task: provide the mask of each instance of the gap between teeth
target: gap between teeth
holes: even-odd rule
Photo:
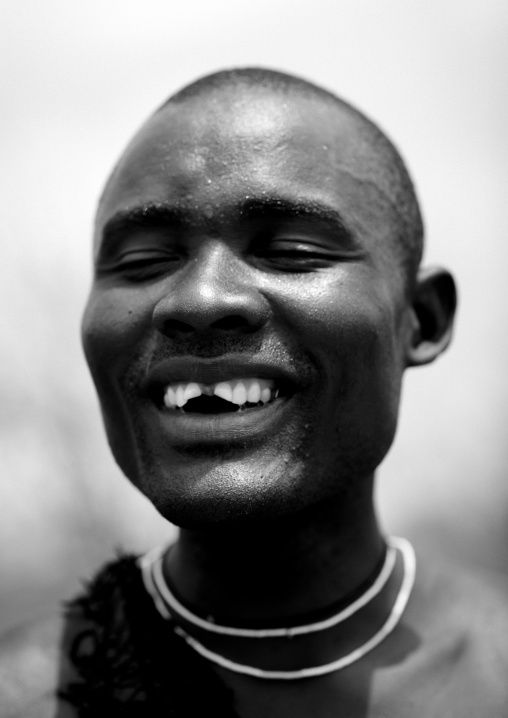
[[[240,406],[248,402],[254,404],[261,403],[266,404],[277,397],[278,391],[273,380],[269,380],[252,378],[221,382],[211,385],[207,385],[195,382],[182,382],[170,384],[166,389],[164,395],[164,403],[167,408],[181,408],[191,399],[196,398],[202,395],[215,396]]]

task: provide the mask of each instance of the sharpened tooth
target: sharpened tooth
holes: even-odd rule
[[[195,382],[190,382],[185,388],[184,392],[184,396],[185,402],[189,401],[191,399],[201,396],[202,392],[199,384]]]
[[[176,408],[176,391],[172,386],[168,386],[165,393],[164,398],[164,403],[166,407],[171,408]]]
[[[237,382],[233,391],[232,402],[240,406],[246,403],[247,399],[247,390],[244,382],[241,380]]]
[[[228,382],[219,382],[214,388],[214,395],[227,401],[232,402],[233,396],[233,390],[231,384]]]
[[[187,400],[185,398],[185,389],[186,385],[184,384],[178,384],[176,388],[176,405],[181,408],[183,406],[184,406]]]
[[[252,379],[247,382],[247,402],[256,404],[261,401],[261,390],[260,383],[257,379]]]

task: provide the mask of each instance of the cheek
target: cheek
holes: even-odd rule
[[[92,375],[100,402],[105,428],[112,453],[123,472],[136,484],[138,480],[138,460],[131,416],[120,383],[121,378],[126,376],[131,365],[137,363],[136,354],[143,342],[143,337],[146,332],[146,314],[137,303],[123,293],[112,289],[108,291],[93,290],[86,307],[82,323],[82,341],[89,368]]]
[[[356,431],[374,439],[375,434],[392,433],[396,422],[403,365],[400,358],[397,303],[390,289],[371,281],[358,281],[350,277],[338,282],[328,283],[307,292],[301,291],[293,305],[294,309],[291,319],[294,323],[295,333],[306,343],[306,347],[321,375],[323,395],[321,399],[328,408],[329,416],[335,417],[329,427],[340,425],[343,432]]]
[[[367,364],[373,364],[375,356],[385,354],[392,356],[395,348],[397,331],[396,303],[383,284],[378,286],[369,275],[349,276],[345,273],[339,279],[301,284],[288,300],[284,300],[286,317],[293,326],[294,333],[304,341],[310,351],[327,364],[337,360],[339,371],[343,362],[349,363],[363,357]]]
[[[131,293],[113,288],[107,291],[92,290],[84,314],[82,324],[82,341],[86,357],[93,375],[103,372],[107,374],[110,369],[129,365],[134,350],[138,345],[146,331],[147,321],[151,326],[151,307],[146,301],[142,301],[135,291]]]

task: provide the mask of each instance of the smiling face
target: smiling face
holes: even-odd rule
[[[120,467],[168,519],[183,526],[202,526],[210,522],[281,515],[368,481],[393,440],[410,322],[403,271],[396,249],[397,206],[381,162],[366,141],[357,119],[318,100],[284,97],[263,88],[229,89],[168,106],[151,118],[130,145],[109,182],[98,210],[95,246],[95,277],[83,324],[84,347],[101,402],[110,445]]]

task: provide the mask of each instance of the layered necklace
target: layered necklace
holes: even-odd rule
[[[295,670],[267,670],[233,661],[224,656],[209,649],[175,623],[174,631],[186,641],[191,648],[208,660],[231,671],[263,679],[282,680],[293,680],[319,676],[339,670],[356,662],[377,646],[392,632],[399,622],[409,599],[415,579],[416,561],[413,547],[405,538],[389,537],[383,565],[373,583],[359,596],[348,605],[326,619],[294,626],[271,628],[252,628],[228,626],[217,623],[212,619],[199,616],[183,605],[168,586],[163,574],[163,557],[168,547],[164,545],[154,549],[139,559],[144,585],[154,602],[156,608],[164,619],[174,621],[179,619],[209,633],[238,637],[258,639],[271,638],[288,638],[316,633],[337,625],[349,618],[368,605],[384,588],[392,575],[396,563],[397,551],[401,553],[403,560],[403,576],[398,592],[386,621],[367,641],[346,655],[328,663]]]

